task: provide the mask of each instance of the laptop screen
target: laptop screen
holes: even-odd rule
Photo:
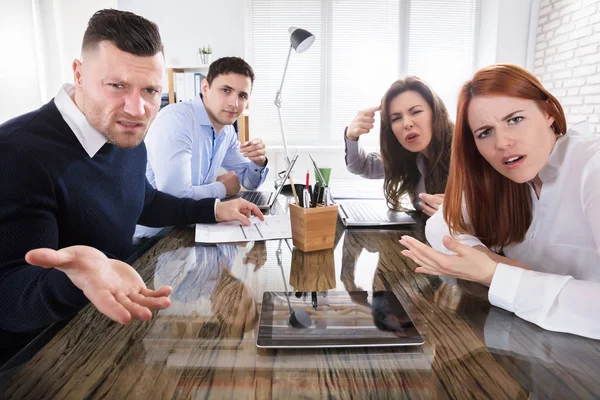
[[[275,182],[276,189],[275,191],[275,195],[273,200],[275,200],[282,190],[291,173],[294,166],[299,156],[299,152],[297,151],[290,162],[286,170],[280,173],[278,177]]]

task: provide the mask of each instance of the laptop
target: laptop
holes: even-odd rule
[[[334,193],[330,191],[330,195],[334,203],[338,205],[338,213],[342,222],[345,227],[379,227],[417,224],[416,222],[410,215],[405,212],[392,210],[389,209],[384,199],[335,199]],[[325,182],[315,161],[309,153],[309,156],[322,183]]]
[[[338,205],[338,213],[343,224],[347,227],[391,226],[416,224],[416,221],[406,212],[391,210],[388,207],[385,200],[361,199],[342,199],[333,201]]]
[[[290,162],[286,170],[280,174],[278,181],[281,181],[275,183],[276,187],[274,191],[256,191],[252,190],[239,192],[239,197],[255,204],[260,210],[267,210],[271,208],[275,202],[277,197],[281,192],[298,158],[299,154],[297,151],[296,153]]]
[[[346,292],[330,291],[318,294],[316,300],[310,296],[299,298],[285,292],[264,292],[263,297],[257,339],[257,347],[264,348],[331,348],[354,347],[418,346],[424,344],[424,339],[399,300],[392,291],[360,291]],[[303,312],[305,324],[301,327],[292,320],[290,305],[294,313]]]

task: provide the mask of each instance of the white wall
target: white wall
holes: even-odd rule
[[[534,67],[534,73],[541,78],[542,82],[560,101],[567,116],[568,126],[587,119],[591,132],[600,134],[600,0],[573,0],[568,2],[555,0],[541,0]]]
[[[42,44],[41,49],[41,59],[44,66],[41,70],[42,75],[42,98],[47,101],[56,95],[63,83],[73,81],[72,63],[74,59],[79,59],[81,54],[81,47],[83,36],[89,20],[96,11],[107,8],[117,8],[117,0],[97,0],[91,1],[69,0],[37,0],[39,20],[39,40]]]
[[[0,53],[2,57],[0,64],[0,123],[13,117],[38,107],[41,103],[40,89],[37,77],[36,59],[31,0],[14,0],[5,2],[0,7]]]
[[[71,65],[74,58],[79,58],[82,38],[89,19],[95,11],[105,8],[117,8],[117,0],[95,0],[90,2],[77,0],[15,0],[2,2],[0,6],[0,50],[3,57],[0,63],[0,123],[26,112],[36,109],[54,97],[63,83],[72,81]]]
[[[245,0],[173,0],[169,1],[159,0],[118,0],[118,9],[130,11],[145,17],[158,24],[165,47],[166,64],[199,64],[198,57],[198,47],[210,44],[213,49],[213,60],[225,56],[245,57]]]
[[[522,66],[526,66],[528,44],[530,24],[530,16],[532,0],[501,0],[498,15],[498,38],[496,54],[496,62],[505,63],[512,63]]]
[[[535,18],[531,21],[532,12],[536,13],[539,0],[481,0],[479,36],[477,50],[476,69],[495,63],[511,63],[526,67],[532,67],[527,65],[528,57],[533,50],[532,42],[536,37],[529,34],[534,33],[537,27]]]

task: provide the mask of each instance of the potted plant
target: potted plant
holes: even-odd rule
[[[203,65],[209,65],[211,62],[212,53],[212,49],[210,45],[206,46],[204,46],[199,48],[198,50],[200,62]]]

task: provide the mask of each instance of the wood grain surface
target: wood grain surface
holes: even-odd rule
[[[231,398],[235,399],[424,398],[460,399],[469,398],[516,399],[539,398],[600,398],[600,342],[575,336],[545,331],[489,304],[486,288],[475,284],[415,274],[415,265],[401,254],[400,235],[408,234],[424,240],[422,224],[412,230],[345,230],[338,224],[335,249],[306,253],[291,249],[291,241],[281,243],[285,281],[291,291],[366,290],[393,290],[425,338],[424,346],[402,348],[312,349],[267,350],[256,348],[256,335],[261,298],[264,291],[284,291],[284,282],[275,255],[280,241],[207,247],[195,246],[193,227],[176,228],[134,264],[149,286],[169,284],[174,288],[171,307],[158,313],[152,320],[123,326],[112,322],[88,305],[12,379],[4,397],[22,399],[54,398],[161,399]],[[275,209],[281,212],[287,208],[284,204]]]

